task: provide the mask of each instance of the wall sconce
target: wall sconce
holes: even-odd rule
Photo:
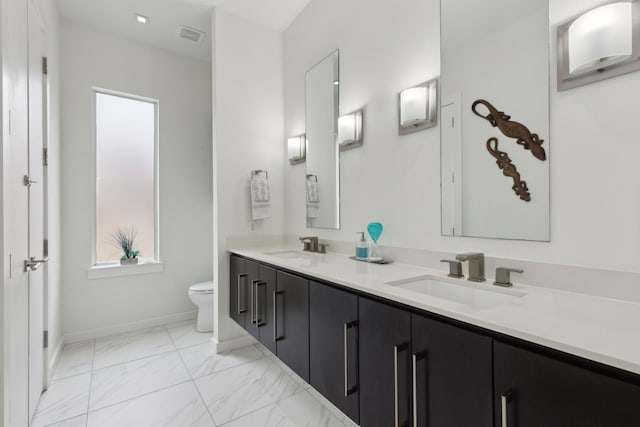
[[[288,153],[288,158],[291,166],[293,165],[305,162],[306,156],[306,137],[305,133],[297,136],[291,137],[287,139]]]
[[[435,126],[437,122],[437,100],[436,98],[437,78],[424,83],[404,90],[398,95],[399,109],[399,135],[406,134],[425,129]]]
[[[558,27],[557,33],[558,43],[557,49],[558,55],[558,90],[561,91],[634,71],[640,69],[640,60],[637,56],[640,52],[640,33],[638,29],[640,22],[640,13],[637,0],[611,3],[590,10],[566,23]]]
[[[338,142],[340,151],[343,151],[360,146],[363,142],[362,135],[362,125],[363,111],[360,110],[338,117]]]

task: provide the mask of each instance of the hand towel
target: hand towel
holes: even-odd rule
[[[264,219],[270,217],[270,189],[267,175],[263,173],[252,173],[250,189],[251,199],[251,211],[253,220]]]
[[[319,215],[320,204],[319,196],[319,192],[317,178],[316,176],[309,176],[306,181],[307,199],[307,218],[317,218]]]

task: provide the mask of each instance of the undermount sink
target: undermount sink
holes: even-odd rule
[[[285,250],[283,251],[266,252],[263,254],[272,256],[283,259],[287,259],[291,260],[296,259],[308,259],[313,258],[311,254],[300,251],[292,250]]]
[[[385,283],[400,288],[460,303],[477,308],[490,308],[502,304],[515,302],[519,298],[524,297],[526,293],[510,289],[491,288],[488,283],[472,283],[465,281],[453,279],[449,280],[432,276],[421,276],[412,278],[388,282]]]

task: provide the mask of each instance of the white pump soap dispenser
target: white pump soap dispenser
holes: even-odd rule
[[[356,242],[355,253],[355,257],[358,259],[365,260],[369,257],[371,246],[370,242],[366,240],[364,232],[359,232],[356,234],[361,234],[360,240]]]

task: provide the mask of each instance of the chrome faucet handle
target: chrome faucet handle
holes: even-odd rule
[[[449,264],[449,272],[448,277],[461,278],[465,277],[462,273],[462,265],[460,261],[456,260],[450,260],[442,259],[444,260],[440,260],[440,262],[445,262]]]
[[[327,252],[326,248],[331,245],[325,243],[321,243],[317,246],[319,246],[318,253],[324,254],[328,253]]]
[[[493,283],[493,285],[505,287],[510,287],[514,285],[510,280],[510,273],[523,273],[522,269],[503,267],[497,267],[496,270],[495,280]]]

